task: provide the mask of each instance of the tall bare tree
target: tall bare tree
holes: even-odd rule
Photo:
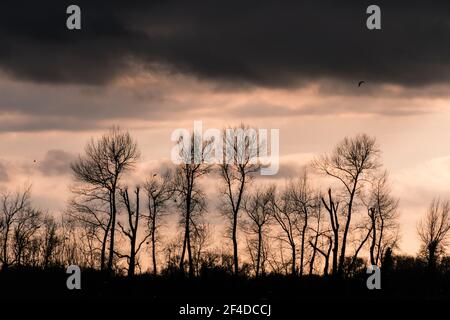
[[[128,188],[124,188],[124,189],[120,191],[121,201],[126,210],[127,215],[126,217],[127,223],[125,227],[119,220],[118,224],[120,229],[124,235],[128,238],[129,242],[130,249],[129,254],[119,254],[119,257],[125,257],[128,262],[128,276],[130,277],[134,276],[136,267],[138,262],[137,259],[140,250],[142,246],[147,240],[150,236],[150,234],[147,234],[141,238],[138,243],[139,224],[142,218],[140,204],[140,188],[141,187],[137,186],[134,191],[135,199],[134,204],[130,199]]]
[[[110,131],[97,140],[92,140],[86,145],[83,156],[79,156],[78,160],[71,165],[75,180],[85,185],[88,194],[92,194],[101,191],[103,200],[109,204],[109,219],[107,234],[109,231],[109,254],[107,266],[108,271],[111,272],[113,264],[115,239],[117,208],[117,204],[116,197],[122,175],[133,167],[140,155],[137,144],[128,132],[123,131],[114,126]]]
[[[206,199],[205,195],[198,184],[198,180],[211,171],[211,165],[205,161],[211,151],[211,144],[212,140],[204,140],[198,135],[193,133],[188,137],[181,136],[178,141],[178,159],[180,162],[176,169],[174,182],[175,190],[178,200],[178,206],[181,211],[181,218],[180,222],[184,228],[184,234],[183,245],[180,260],[180,270],[184,273],[184,267],[186,251],[188,255],[189,273],[189,277],[195,277],[191,240],[191,232],[192,228],[196,223],[196,219],[203,214],[206,208]]]
[[[101,190],[95,186],[91,186],[84,184],[80,185],[72,186],[72,192],[75,196],[69,201],[69,206],[67,210],[68,222],[70,221],[75,224],[71,226],[81,233],[81,240],[89,247],[87,252],[83,252],[85,256],[90,256],[88,260],[90,261],[89,265],[93,268],[93,254],[99,244],[100,248],[99,265],[102,271],[106,266],[106,252],[107,248],[109,231],[111,227],[111,207],[109,191]],[[69,239],[76,243],[77,238]],[[73,243],[69,246],[73,248]],[[82,251],[86,248],[82,247]],[[75,255],[75,252],[70,253]]]
[[[332,273],[335,277],[338,273],[338,260],[339,242],[340,232],[339,234],[340,226],[339,217],[338,213],[339,207],[339,201],[334,200],[331,189],[328,189],[328,199],[322,196],[322,202],[328,212],[329,218],[332,234],[329,238],[330,244],[332,244],[332,253],[333,251],[332,260]],[[327,260],[329,256],[329,252],[327,256]],[[325,256],[320,250],[320,252]]]
[[[247,241],[249,252],[253,262],[255,271],[255,276],[258,277],[264,268],[263,262],[267,256],[265,250],[267,246],[266,242],[267,238],[268,227],[272,218],[272,205],[275,193],[275,185],[270,186],[258,189],[244,199],[244,208],[246,215],[246,220],[243,224],[244,229],[249,236]]]
[[[418,225],[418,232],[422,245],[422,251],[426,258],[430,270],[434,270],[438,259],[445,251],[448,244],[448,239],[450,228],[450,205],[449,201],[442,201],[436,198],[432,200],[427,213],[423,220],[422,219]]]
[[[291,274],[296,276],[297,272],[296,263],[297,242],[296,240],[298,232],[298,221],[300,217],[297,213],[292,207],[292,203],[290,200],[290,194],[289,190],[284,190],[280,195],[275,197],[272,203],[272,212],[274,219],[278,224],[282,231],[281,235],[277,236],[280,240],[288,244],[290,248],[291,254]]]
[[[203,221],[195,225],[192,236],[192,246],[194,254],[193,253],[194,259],[194,266],[197,277],[200,273],[200,270],[203,259],[203,257],[206,253],[206,249],[210,244],[212,240],[212,234],[211,225]]]
[[[258,170],[260,164],[256,161],[258,154],[258,138],[255,129],[242,124],[240,127],[228,128],[224,130],[224,142],[225,160],[220,166],[220,172],[223,182],[221,190],[223,197],[221,205],[221,210],[224,215],[229,221],[229,229],[232,241],[233,249],[234,273],[236,276],[239,272],[238,245],[237,234],[240,214],[242,205],[242,200],[248,186],[252,180],[252,174]]]
[[[152,255],[153,275],[157,275],[157,244],[159,237],[159,230],[162,223],[162,218],[168,214],[167,209],[170,201],[174,195],[174,188],[170,171],[167,171],[159,177],[158,174],[153,174],[146,182],[144,188],[146,193],[148,210],[147,221],[148,219],[148,233],[150,237]]]
[[[375,139],[365,134],[360,134],[352,138],[347,137],[337,145],[331,154],[326,154],[314,160],[315,167],[323,174],[337,179],[341,184],[344,190],[346,206],[345,214],[344,229],[343,229],[338,268],[338,275],[342,275],[346,256],[347,240],[351,224],[353,211],[356,198],[364,184],[375,170],[380,167],[379,156],[379,150]]]
[[[365,246],[371,235],[376,237],[376,232],[374,233],[373,231],[376,226],[376,216],[377,214],[374,207],[369,206],[367,209],[367,215],[369,219],[368,223],[363,219],[358,222],[356,226],[353,230],[353,234],[355,234],[354,241],[356,247],[352,257],[346,257],[346,267],[347,275],[355,271],[355,267],[361,262],[361,258],[358,257],[359,253]]]
[[[373,209],[369,211],[371,229],[371,236],[369,252],[370,260],[372,265],[379,265],[383,259],[383,257],[387,248],[394,249],[397,245],[399,237],[398,234],[399,227],[398,218],[399,218],[398,209],[399,200],[393,197],[389,183],[387,171],[384,171],[374,179],[370,192],[369,201],[369,207]]]
[[[329,256],[331,251],[330,240],[330,234],[329,236],[330,231],[325,223],[324,215],[322,210],[323,206],[321,201],[322,197],[320,192],[316,194],[314,210],[311,218],[313,220],[311,224],[312,226],[309,228],[312,234],[310,238],[309,242],[312,248],[312,252],[309,264],[309,275],[313,275],[316,258],[318,252],[324,256],[325,262],[325,266],[326,274],[328,274]],[[328,238],[327,244],[329,245],[326,250],[321,250],[320,247],[322,247],[318,242],[324,237]],[[326,254],[323,252],[327,252]]]
[[[293,210],[298,216],[295,226],[297,229],[300,236],[300,256],[299,273],[302,277],[305,263],[305,252],[307,241],[307,233],[309,229],[309,221],[317,206],[317,199],[316,194],[310,184],[306,168],[305,167],[299,178],[290,182],[287,188],[287,196],[290,203],[291,210]]]

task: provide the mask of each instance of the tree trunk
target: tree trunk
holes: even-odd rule
[[[305,210],[305,221],[304,225],[302,229],[301,247],[300,266],[300,276],[303,276],[304,258],[305,240],[306,235],[306,231],[308,224],[308,215],[306,209]]]
[[[153,271],[153,275],[156,276],[157,272],[156,253],[156,238],[155,234],[156,224],[156,215],[154,215],[152,222],[152,227],[151,225],[152,231],[152,236],[151,240],[152,244],[152,253]],[[156,212],[155,210],[154,212]]]
[[[431,243],[428,248],[429,249],[429,253],[428,266],[429,271],[434,271],[436,266],[436,245],[433,243]]]
[[[180,263],[179,268],[182,273],[184,273],[184,260],[186,249],[187,236],[186,225],[185,227],[185,233],[183,241],[183,246],[181,255],[180,259]]]
[[[106,249],[108,234],[109,233],[110,223],[109,223],[106,230],[105,230],[103,238],[101,250],[100,265],[100,270],[103,271],[105,267],[106,253]]]
[[[333,259],[332,264],[333,262],[332,270],[333,276],[337,276],[338,274],[338,258],[339,240],[339,234],[337,229],[336,231],[334,231],[333,251]]]
[[[136,262],[136,246],[137,232],[139,227],[140,205],[139,207],[140,202],[139,197],[139,188],[136,188],[135,194],[136,196],[136,204],[135,217],[134,226],[131,217],[131,215],[129,219],[130,223],[131,234],[132,236],[130,246],[130,261],[128,271],[128,276],[132,278],[135,274]],[[127,192],[127,196],[128,198],[128,194]],[[131,208],[130,211],[131,213]]]
[[[292,266],[291,268],[292,276],[295,276],[296,274],[296,249],[295,244],[292,243],[291,245],[292,253]]]
[[[8,239],[9,235],[10,225],[8,222],[7,224],[3,241],[3,259],[2,270],[7,270],[9,265],[8,260]]]
[[[262,236],[261,229],[259,229],[258,236],[258,244],[257,253],[256,270],[256,277],[260,276],[259,275],[260,267],[261,254]]]
[[[234,267],[234,274],[237,275],[239,274],[238,251],[237,231],[238,219],[238,215],[240,207],[240,203],[241,203],[245,185],[246,177],[245,173],[242,170],[241,173],[242,179],[236,204],[236,206],[233,211],[233,231],[232,235],[233,245]],[[230,189],[230,193],[231,195],[231,191]]]
[[[315,259],[317,250],[317,247],[319,234],[317,231],[315,238],[313,248],[313,253],[311,258],[309,271],[309,275],[312,275],[314,268]]]
[[[370,210],[372,225],[372,239],[370,249],[370,255],[371,265],[375,266],[377,263],[375,258],[375,254],[376,236],[376,223],[375,210],[371,208]]]
[[[135,239],[133,239],[131,244],[130,257],[130,261],[128,271],[128,276],[130,277],[134,276],[135,272]]]
[[[193,263],[192,250],[190,240],[190,227],[189,220],[186,221],[188,221],[186,229],[187,235],[187,242],[186,240],[188,254],[189,272],[189,277],[192,278],[194,277],[194,268]]]
[[[329,272],[328,273],[329,267],[329,258],[332,246],[331,239],[330,242],[327,252],[327,254],[325,256],[325,261],[324,272],[324,276],[328,276]]]
[[[237,275],[238,275],[239,271],[238,256],[238,252],[237,233],[237,212],[234,212],[233,215],[233,227],[232,234],[233,248],[234,268],[234,274]]]
[[[356,177],[356,182],[354,183],[352,191],[350,195],[350,198],[348,206],[348,212],[347,219],[343,235],[342,243],[341,248],[341,253],[339,258],[338,275],[342,277],[345,259],[346,247],[347,237],[350,226],[351,219],[352,213],[352,206],[356,189],[357,182],[357,178]]]
[[[116,214],[117,210],[116,205],[116,201],[115,186],[111,192],[112,209],[111,226],[110,230],[111,232],[110,237],[110,241],[109,256],[107,269],[109,273],[111,273],[113,264],[114,252],[115,231],[116,219]]]
[[[377,254],[376,255],[376,264],[379,264],[377,263],[382,261],[380,261],[382,257],[381,256],[382,252],[381,254],[382,245],[381,243],[383,238],[384,224],[384,220],[382,216],[380,215],[381,220],[380,231],[378,242]]]

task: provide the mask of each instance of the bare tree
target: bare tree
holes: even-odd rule
[[[324,263],[323,274],[324,276],[328,276],[329,272],[329,259],[333,246],[333,242],[332,237],[325,233],[323,236],[327,241],[327,244],[326,249],[321,249],[318,245],[318,241],[314,242],[310,241],[310,245],[318,252],[324,257]],[[310,266],[310,274],[312,274],[313,266],[314,266],[314,262],[312,262]],[[317,241],[320,237],[316,237]]]
[[[89,261],[89,266],[93,268],[94,254],[97,250],[97,243],[100,247],[99,266],[102,271],[106,266],[106,254],[109,232],[111,225],[111,209],[109,193],[99,189],[95,186],[91,188],[87,185],[79,185],[71,188],[75,196],[71,199],[66,213],[68,217],[67,222],[75,222],[70,227],[76,228],[71,232],[80,231],[81,238],[80,239],[87,247],[81,246],[81,251],[87,251],[82,253]],[[77,237],[73,237],[71,245],[67,249],[72,248],[77,241]],[[71,251],[72,260],[77,253]]]
[[[74,264],[81,266],[85,266],[84,263],[89,261],[87,258],[81,259],[82,254],[80,253],[82,250],[80,244],[84,235],[78,229],[84,230],[78,227],[82,223],[72,217],[67,214],[62,217],[60,227],[60,233],[61,243],[60,248],[58,253],[59,257],[59,260],[62,265],[67,264],[69,265]],[[92,256],[95,252],[95,250],[90,250],[91,254],[88,256]],[[96,264],[93,263],[88,266],[94,268]]]
[[[178,206],[181,211],[181,218],[180,222],[184,228],[184,237],[182,250],[180,260],[180,270],[184,273],[185,253],[188,252],[189,276],[194,278],[194,268],[191,241],[191,232],[192,226],[196,224],[196,219],[203,214],[206,208],[206,202],[205,195],[198,184],[198,180],[203,176],[210,172],[212,166],[204,161],[211,151],[211,140],[203,141],[201,137],[194,133],[188,138],[181,137],[178,141],[179,151],[178,155],[180,162],[176,169],[174,182],[175,190],[178,200]]]
[[[338,272],[338,261],[339,239],[339,230],[340,226],[338,213],[339,207],[339,202],[333,199],[331,188],[328,191],[328,201],[322,196],[322,202],[328,212],[331,229],[333,235],[332,238],[330,236],[330,244],[331,242],[333,247],[332,266],[332,273],[335,277]],[[329,255],[330,254],[326,255],[328,260]],[[320,250],[320,252],[325,256]]]
[[[147,196],[148,216],[146,217],[148,220],[148,233],[150,237],[151,244],[153,271],[153,275],[157,275],[157,244],[159,236],[158,232],[162,223],[162,219],[168,212],[165,210],[167,209],[169,200],[174,196],[174,188],[170,171],[166,171],[161,177],[155,174],[147,180],[144,188]]]
[[[75,264],[87,267],[88,268],[94,269],[98,266],[101,266],[104,260],[105,246],[103,246],[102,238],[104,237],[105,231],[101,226],[95,223],[90,223],[92,221],[72,220],[67,222],[66,222],[64,227],[66,230],[64,240],[64,252],[67,257],[66,261],[70,264]],[[74,262],[80,259],[77,264]],[[100,244],[100,248],[99,248],[98,244]]]
[[[118,127],[114,127],[107,133],[97,140],[92,140],[85,146],[85,154],[81,156],[71,165],[75,180],[86,185],[87,194],[90,196],[94,193],[100,192],[102,196],[98,198],[108,203],[109,207],[109,218],[110,218],[106,235],[109,231],[109,254],[107,266],[108,271],[111,272],[113,264],[117,208],[116,196],[123,173],[132,168],[140,155],[137,145],[128,132],[121,131]]]
[[[59,235],[57,234],[59,226],[55,220],[52,216],[47,215],[43,219],[42,223],[43,229],[43,236],[42,234],[43,242],[43,268],[45,269],[51,265],[56,263],[56,259],[55,255],[58,247],[61,242]]]
[[[297,241],[296,243],[297,232],[297,227],[299,216],[296,211],[292,209],[292,204],[290,200],[289,191],[284,189],[281,195],[275,197],[272,203],[272,207],[271,211],[273,215],[274,219],[278,224],[282,231],[281,235],[277,236],[278,239],[288,244],[290,248],[291,254],[291,275],[297,275],[296,261]]]
[[[27,262],[27,258],[29,257],[33,237],[41,226],[42,213],[40,211],[30,208],[26,208],[28,209],[19,211],[17,218],[17,221],[14,227],[13,234],[13,244],[14,262],[17,266],[21,266],[22,264]]]
[[[10,258],[10,237],[16,225],[19,221],[21,212],[28,210],[30,206],[30,202],[31,184],[22,190],[18,190],[14,194],[7,191],[0,195],[1,214],[0,219],[0,231],[2,243],[0,260],[2,263],[2,269],[4,270],[8,268],[11,263]]]
[[[312,233],[309,242],[312,248],[312,252],[309,264],[309,275],[313,275],[314,267],[316,260],[317,252],[323,255],[325,260],[326,271],[328,275],[329,257],[331,250],[330,239],[331,239],[329,234],[330,232],[327,225],[325,225],[325,220],[323,216],[321,197],[322,199],[321,193],[317,193],[315,200],[315,204],[314,209],[312,216],[312,221],[310,229]],[[318,242],[324,237],[326,237],[328,241],[327,244],[329,245],[325,251],[321,250],[320,247],[322,247]],[[323,252],[327,252],[326,254]]]
[[[345,260],[348,234],[350,229],[355,200],[360,191],[363,186],[364,181],[367,181],[372,173],[380,166],[379,159],[379,149],[374,138],[372,138],[364,134],[360,134],[353,138],[346,138],[335,147],[334,151],[330,154],[326,154],[314,160],[315,167],[322,173],[336,179],[340,182],[344,189],[346,205],[345,220],[342,236],[341,248],[338,267],[338,275],[342,275]]]
[[[362,260],[358,257],[359,253],[364,247],[372,234],[376,236],[376,231],[375,234],[372,232],[376,226],[374,221],[376,221],[376,210],[372,207],[367,207],[367,214],[369,218],[370,222],[368,223],[363,220],[353,229],[353,233],[359,235],[354,241],[357,245],[354,253],[352,257],[346,257],[347,261],[347,265],[346,268],[347,272],[354,272],[354,266]]]
[[[317,205],[315,192],[310,185],[306,168],[305,168],[299,178],[290,182],[287,188],[287,196],[289,200],[291,209],[298,215],[297,222],[294,226],[296,227],[301,238],[300,241],[300,256],[299,273],[301,277],[303,275],[306,244],[310,217],[313,213]]]
[[[203,260],[203,256],[207,248],[212,240],[212,232],[211,228],[209,224],[204,222],[202,222],[196,225],[193,231],[192,238],[192,247],[194,259],[194,266],[197,277],[200,272],[200,268]]]
[[[374,179],[370,193],[369,206],[373,210],[369,210],[370,223],[371,227],[371,239],[369,251],[370,260],[372,265],[379,265],[383,259],[383,257],[387,248],[393,249],[397,246],[399,225],[398,220],[398,206],[399,200],[395,198],[391,195],[391,190],[388,179],[388,173],[385,171]]]
[[[224,142],[225,160],[220,166],[220,173],[223,181],[223,185],[221,191],[223,197],[220,209],[224,215],[229,221],[229,229],[231,236],[233,247],[234,275],[238,275],[239,269],[237,229],[239,222],[239,217],[242,205],[242,200],[248,186],[252,180],[252,174],[258,170],[260,164],[256,161],[258,154],[258,138],[255,129],[249,127],[242,124],[240,127],[228,128],[224,130]]]
[[[128,238],[130,246],[130,251],[128,255],[118,254],[118,256],[122,258],[126,258],[128,262],[128,276],[130,277],[134,276],[137,263],[137,256],[142,246],[147,240],[150,236],[150,234],[146,234],[140,241],[139,243],[137,242],[139,227],[139,223],[141,219],[140,204],[140,188],[139,186],[134,189],[135,198],[134,205],[130,200],[128,189],[126,188],[120,191],[121,199],[122,203],[126,210],[127,215],[126,219],[127,221],[127,225],[125,228],[119,220],[118,224],[120,229],[124,235]]]
[[[450,203],[447,201],[442,201],[439,199],[433,199],[430,205],[426,216],[418,225],[418,231],[422,244],[422,250],[427,260],[428,266],[430,270],[434,270],[436,266],[437,260],[445,251],[448,244],[447,242],[450,229]]]
[[[249,236],[247,240],[248,250],[254,265],[255,273],[256,278],[260,275],[260,271],[264,269],[263,262],[267,256],[264,251],[267,247],[266,241],[268,228],[272,215],[272,205],[275,192],[275,186],[271,186],[259,189],[258,189],[253,193],[249,195],[244,200],[243,206],[246,214],[247,219],[243,224],[244,229]]]
[[[178,234],[167,242],[163,249],[165,256],[166,267],[161,271],[166,274],[174,273],[179,271],[179,267],[181,256],[181,252],[183,244],[184,234]]]

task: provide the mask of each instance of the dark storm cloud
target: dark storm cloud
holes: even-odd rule
[[[62,86],[58,85],[39,84],[8,79],[0,76],[0,132],[13,131],[70,130],[85,130],[108,127],[113,123],[119,123],[136,120],[155,121],[161,121],[168,119],[187,108],[183,103],[176,103],[164,95],[170,95],[170,89],[161,85],[149,87],[148,83],[130,86],[108,86],[100,87],[69,85]]]
[[[375,1],[382,8],[382,31],[370,31],[365,28],[366,9],[373,1],[314,1],[270,2],[245,0],[237,2],[229,1],[141,1],[75,1],[82,9],[82,31],[68,31],[65,27],[65,9],[70,2],[31,1],[27,3],[18,1],[3,3],[0,15],[0,68],[18,78],[41,82],[103,84],[121,74],[128,72],[133,65],[142,65],[146,68],[191,74],[200,78],[225,83],[283,87],[302,84],[306,81],[325,78],[356,82],[361,79],[381,83],[387,82],[411,86],[448,82],[450,78],[450,3],[446,1]]]

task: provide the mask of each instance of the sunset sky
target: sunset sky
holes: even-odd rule
[[[371,2],[361,1],[358,6],[349,1],[293,2],[279,4],[251,1],[212,3],[208,1],[165,1],[142,4],[138,1],[108,1],[95,5],[88,1],[76,1],[82,12],[82,30],[70,31],[66,29],[66,7],[73,2],[35,1],[25,7],[17,1],[0,10],[0,188],[14,189],[28,182],[33,183],[33,200],[42,208],[56,215],[65,209],[71,178],[69,165],[91,137],[99,136],[113,124],[129,130],[139,143],[142,155],[134,181],[169,161],[171,148],[170,133],[177,128],[192,128],[194,120],[201,120],[205,129],[245,123],[256,127],[280,130],[281,165],[279,174],[270,180],[281,181],[295,175],[301,166],[321,153],[331,151],[334,145],[346,136],[365,133],[376,137],[381,148],[384,167],[389,171],[393,192],[400,200],[402,253],[416,254],[419,248],[415,226],[433,197],[450,198],[450,2],[445,2],[377,1],[382,11],[382,30],[371,31],[366,28],[366,8]],[[358,87],[360,79],[366,82]]]

